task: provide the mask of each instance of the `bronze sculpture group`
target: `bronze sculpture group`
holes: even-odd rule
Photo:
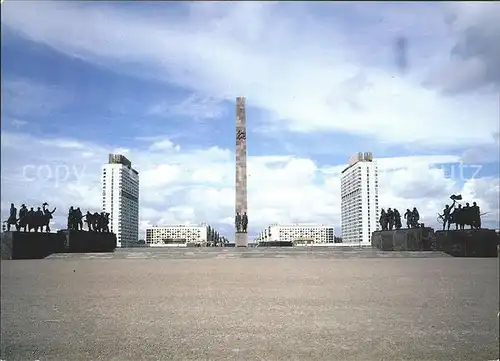
[[[382,209],[379,221],[382,231],[395,229],[398,230],[402,228],[401,215],[395,207],[394,209],[388,208],[386,212],[384,209]],[[419,223],[420,217],[419,212],[415,206],[411,212],[408,208],[404,215],[404,220],[406,218],[407,228],[417,228],[423,226]]]
[[[247,213],[245,211],[243,215],[242,215],[238,212],[237,211],[235,218],[235,224],[236,232],[239,233],[247,233],[248,219]]]
[[[37,210],[34,210],[34,207],[27,208],[26,204],[22,204],[18,215],[17,209],[13,203],[11,203],[10,211],[8,220],[6,222],[5,220],[7,231],[10,231],[11,225],[14,225],[17,231],[23,230],[23,232],[31,232],[32,230],[35,232],[43,232],[45,226],[45,232],[50,232],[50,221],[53,217],[52,216],[56,209],[55,207],[51,212],[48,208],[48,204],[43,202],[42,207],[37,207]]]
[[[438,214],[438,221],[443,223],[443,230],[450,230],[450,225],[455,224],[455,230],[464,230],[466,226],[470,226],[470,229],[481,229],[481,215],[480,208],[475,201],[472,206],[467,202],[463,208],[461,204],[455,207],[457,201],[462,200],[462,195],[453,195],[449,197],[454,201],[451,206],[447,204],[443,210],[443,214]]]
[[[109,232],[109,213],[103,212],[99,213],[97,212],[92,213],[88,210],[85,215],[82,212],[79,207],[75,208],[71,206],[68,213],[68,230],[76,230],[80,231],[83,230],[83,223],[85,222],[87,226],[87,231],[102,232]],[[85,221],[82,220],[85,218]]]
[[[29,208],[23,203],[18,211],[13,202],[11,204],[9,218],[4,223],[4,230],[10,231],[13,224],[17,231],[30,232],[50,232],[50,222],[56,209],[55,207],[51,212],[48,208],[48,203],[45,202],[35,210],[34,207]],[[83,223],[86,222],[88,231],[103,232],[109,232],[109,213],[102,212],[91,213],[89,210],[84,216],[79,208],[70,207],[68,215],[68,230],[83,230]],[[83,222],[84,217],[85,221]]]

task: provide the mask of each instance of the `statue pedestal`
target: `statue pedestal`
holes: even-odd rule
[[[371,240],[372,247],[378,248],[383,251],[420,251],[431,250],[433,247],[434,229],[427,227],[422,228],[417,228],[381,231],[376,231],[372,233]]]
[[[3,232],[1,236],[2,260],[37,259],[42,259],[54,253],[64,252],[64,237],[63,237],[57,233],[43,232],[23,232],[12,231],[8,232]]]
[[[12,260],[13,246],[13,232],[2,232],[1,237],[1,259],[4,260]]]
[[[117,246],[117,239],[115,233],[77,230],[62,230],[57,232],[64,236],[66,249],[65,252],[70,253],[90,253],[113,252]]]
[[[453,256],[460,257],[498,257],[498,247],[500,244],[500,237],[494,230],[488,229],[467,229],[463,230],[437,231],[436,234],[436,242],[438,247],[445,252]]]
[[[238,247],[248,247],[248,234],[246,233],[236,232],[235,235],[235,246]]]

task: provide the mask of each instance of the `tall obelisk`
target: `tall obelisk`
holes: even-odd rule
[[[246,141],[247,143],[246,132],[245,99],[244,97],[236,97],[236,144],[235,195],[235,247],[248,247],[248,235],[246,231],[248,226],[247,204],[247,152]],[[241,225],[242,221],[244,217],[246,217],[247,223],[242,229]],[[238,216],[240,220],[240,226],[237,226]]]

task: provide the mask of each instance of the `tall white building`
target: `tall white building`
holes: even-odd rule
[[[212,227],[205,223],[200,224],[202,225],[177,225],[155,226],[146,229],[146,243],[151,246],[163,247],[168,246],[177,246],[182,247],[188,244],[198,244],[204,246],[212,242],[223,241],[224,238],[220,236],[218,232]]]
[[[354,243],[369,244],[371,240],[371,236],[372,232],[379,229],[378,180],[378,168],[376,163],[373,159],[372,153],[366,152],[364,153],[359,153],[350,158],[348,167],[342,172],[341,181],[341,213],[342,243]]]
[[[139,173],[132,166],[131,161],[122,155],[116,154],[109,154],[109,162],[102,167],[102,210],[110,214],[110,231],[117,235],[117,247],[127,247],[129,244],[138,242],[139,234]]]
[[[334,241],[335,231],[333,226],[321,225],[283,225],[273,224],[263,229],[255,241],[257,242],[285,242],[289,241],[299,243],[305,242],[308,243],[333,243]]]

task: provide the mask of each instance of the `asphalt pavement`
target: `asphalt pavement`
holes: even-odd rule
[[[74,254],[53,255],[47,260],[1,261],[1,355],[3,360],[315,360],[491,360],[498,358],[499,259],[452,258],[436,253],[401,253],[354,249],[345,250],[303,249],[149,249],[119,250],[111,254]]]

